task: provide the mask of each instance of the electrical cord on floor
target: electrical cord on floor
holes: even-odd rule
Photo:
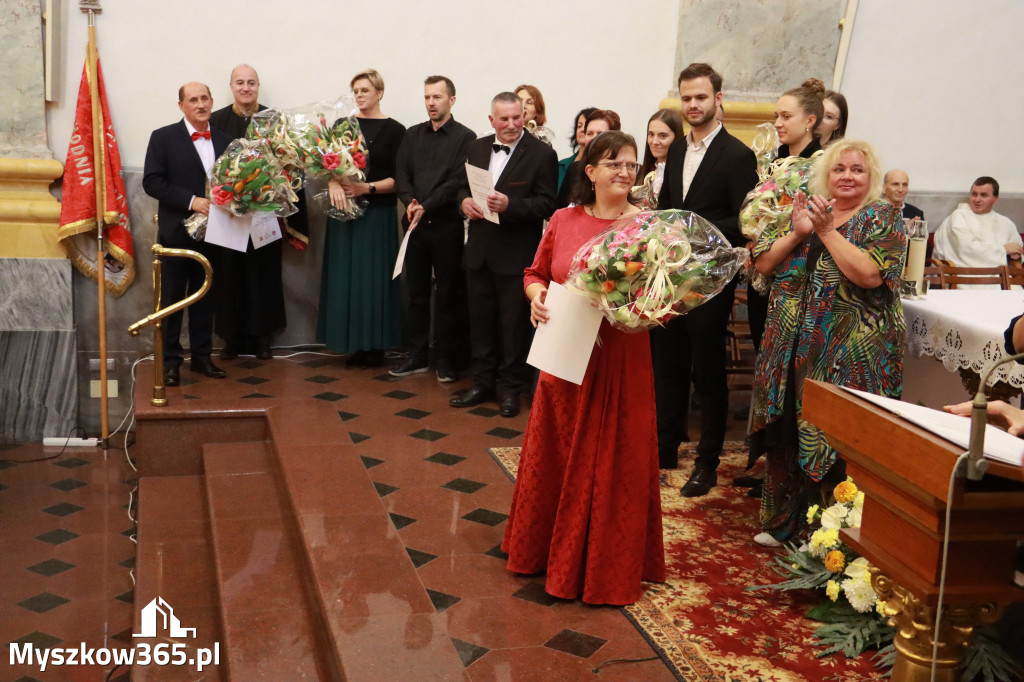
[[[650,657],[633,659],[629,658],[625,658],[609,659],[601,663],[592,670],[593,673],[599,673],[601,669],[612,664],[623,663],[635,663],[651,661],[660,659],[660,656],[655,655]]]
[[[74,426],[66,437],[65,442],[60,451],[54,455],[28,460],[20,460],[0,458],[0,461],[18,464],[22,464],[46,461],[60,458],[66,451],[71,438],[78,432],[82,438],[86,437],[86,432],[84,428],[80,426]]]

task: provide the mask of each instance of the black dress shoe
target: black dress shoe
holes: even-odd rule
[[[697,465],[686,484],[681,488],[681,495],[689,498],[702,496],[707,494],[717,483],[717,475],[715,470],[707,466]]]
[[[457,408],[473,407],[494,399],[494,394],[493,390],[476,387],[473,387],[464,391],[449,401],[450,406]]]
[[[208,377],[217,379],[226,377],[226,372],[219,368],[208,358],[202,359],[192,359],[191,366],[192,371],[199,373]]]
[[[231,360],[236,359],[239,355],[238,349],[236,345],[229,342],[224,347],[219,354],[219,357],[224,360]]]
[[[520,400],[518,394],[507,394],[502,396],[499,407],[499,414],[503,417],[508,418],[512,418],[518,415],[520,411]]]
[[[180,385],[180,372],[178,367],[168,367],[164,369],[164,386],[176,386]]]

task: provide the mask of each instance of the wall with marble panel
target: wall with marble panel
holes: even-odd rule
[[[78,396],[70,262],[65,259],[0,258],[0,443],[38,441],[44,437],[68,435],[77,422]]]
[[[819,78],[830,88],[841,31],[838,26],[846,3],[841,0],[777,0],[753,2],[749,0],[680,0],[676,74],[693,61],[710,63],[723,77],[727,99],[742,101],[775,101],[780,93],[812,77]]]

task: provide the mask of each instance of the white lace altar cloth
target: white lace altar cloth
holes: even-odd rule
[[[1024,292],[1017,290],[931,290],[924,300],[903,300],[906,329],[905,345],[908,354],[918,357],[928,355],[940,360],[950,373],[965,367],[979,374],[996,360],[1006,357],[1003,334],[1011,319],[1024,311]],[[989,386],[1001,380],[1019,388],[1024,387],[1024,365],[1010,361],[998,367],[989,378]]]

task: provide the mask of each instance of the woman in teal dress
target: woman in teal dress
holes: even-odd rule
[[[756,269],[763,274],[773,276],[766,327],[756,365],[753,401],[752,452],[763,449],[767,462],[761,509],[761,532],[754,539],[763,545],[776,545],[802,532],[808,507],[813,504],[826,506],[834,485],[844,479],[844,469],[835,450],[826,443],[823,432],[801,418],[803,382],[808,378],[897,398],[901,395],[904,321],[898,289],[907,240],[900,215],[881,196],[882,175],[876,153],[868,143],[843,138],[832,145],[816,160],[809,198],[800,191],[796,194],[791,222],[780,230],[767,230],[759,238],[754,251]]]
[[[577,114],[574,120],[574,131],[569,138],[571,146],[572,154],[564,159],[559,160],[558,192],[561,193],[566,173],[571,165],[582,158],[583,148],[583,137],[585,133],[585,127],[586,121],[590,114],[597,110],[596,107],[586,107]]]
[[[368,164],[365,182],[342,184],[332,179],[329,188],[332,203],[337,207],[356,197],[364,198],[368,204],[362,217],[350,222],[328,217],[325,238],[317,339],[336,352],[352,354],[345,364],[349,366],[378,366],[384,363],[384,350],[401,344],[398,282],[391,279],[398,248],[397,207],[393,180],[398,149],[405,132],[403,125],[381,113],[380,102],[384,93],[384,83],[379,73],[371,69],[358,74],[350,82],[359,111],[358,120],[368,151]]]

